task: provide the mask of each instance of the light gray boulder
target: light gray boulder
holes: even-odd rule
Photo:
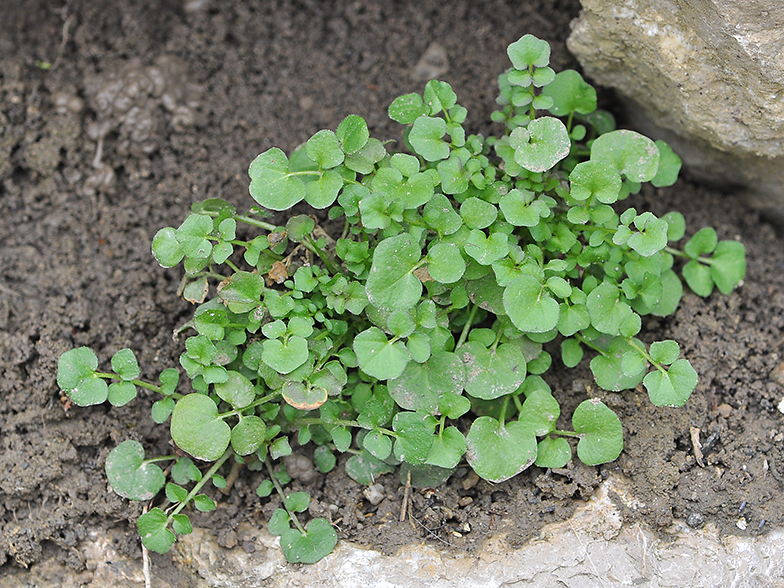
[[[600,85],[614,88],[625,104],[630,125],[649,135],[666,140],[683,159],[686,171],[693,177],[727,188],[747,190],[750,202],[784,220],[784,3],[756,0],[582,0],[583,11],[574,24],[567,45],[581,63],[587,76]]]

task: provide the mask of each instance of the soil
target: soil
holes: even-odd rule
[[[140,554],[134,522],[142,506],[122,500],[108,489],[102,465],[109,450],[125,438],[139,439],[151,454],[169,454],[167,430],[149,419],[152,396],[144,393],[126,408],[68,406],[54,382],[58,356],[74,346],[89,345],[105,363],[115,351],[128,346],[136,352],[145,378],[153,380],[164,367],[177,366],[183,343],[171,334],[193,311],[177,294],[181,271],[161,269],[150,256],[150,239],[161,226],[178,225],[194,201],[210,197],[226,198],[241,210],[249,205],[246,170],[254,156],[273,145],[289,151],[320,128],[334,128],[350,112],[366,117],[373,137],[399,139],[401,129],[386,118],[386,107],[396,95],[420,90],[431,71],[452,84],[469,113],[470,131],[490,134],[496,76],[508,66],[505,47],[529,31],[551,42],[554,69],[578,66],[563,43],[579,10],[578,0],[362,2],[345,0],[209,1],[8,0],[0,6],[0,214],[8,221],[0,227],[0,570],[56,557],[77,572],[85,569],[78,545],[96,528],[122,529],[118,550]],[[423,539],[469,552],[489,535],[502,531],[515,547],[547,523],[564,519],[610,474],[627,477],[637,506],[625,515],[663,530],[677,517],[696,527],[711,522],[726,533],[757,534],[784,522],[784,424],[776,407],[784,393],[784,368],[780,355],[784,341],[784,247],[775,230],[740,200],[682,180],[668,190],[647,189],[631,203],[639,210],[684,212],[690,233],[711,224],[722,238],[741,239],[748,251],[748,271],[744,285],[731,295],[703,299],[687,292],[676,315],[667,319],[645,319],[645,340],[675,338],[700,375],[700,383],[686,408],[653,408],[642,391],[614,394],[595,389],[588,368],[553,367],[546,377],[567,413],[588,395],[600,395],[622,418],[627,449],[617,461],[597,468],[573,464],[558,472],[531,468],[512,480],[493,486],[460,469],[444,487],[413,491],[412,519],[397,522],[404,489],[395,473],[379,478],[386,499],[375,508],[341,468],[304,486],[314,498],[313,515],[332,506],[340,537],[390,552]],[[229,497],[214,491],[218,511],[193,517],[227,547],[237,545],[236,527],[245,520],[261,526],[277,504],[256,496],[257,473],[242,470]],[[137,109],[109,107],[106,97],[122,91]],[[433,42],[440,44],[448,59],[447,72],[442,55],[416,66]],[[696,463],[692,429],[698,428],[704,459]]]

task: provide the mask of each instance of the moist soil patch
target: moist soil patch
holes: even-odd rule
[[[134,523],[143,506],[122,500],[108,489],[103,467],[108,451],[123,439],[138,439],[151,454],[170,454],[168,432],[149,418],[153,397],[144,393],[126,408],[74,408],[60,396],[55,380],[58,356],[74,346],[89,345],[105,363],[115,351],[128,346],[136,352],[146,380],[177,364],[184,342],[171,334],[190,317],[193,307],[176,296],[181,271],[160,269],[150,254],[151,237],[163,226],[179,224],[193,201],[220,196],[242,209],[248,206],[246,166],[258,153],[276,145],[288,152],[321,128],[334,128],[350,112],[365,117],[375,138],[400,140],[402,128],[386,118],[386,108],[397,95],[420,90],[432,74],[450,82],[469,111],[469,130],[489,135],[498,74],[508,67],[505,46],[529,32],[551,42],[553,68],[578,67],[563,43],[580,8],[577,0],[416,2],[302,1],[211,2],[207,0],[133,2],[9,0],[0,5],[0,215],[0,424],[0,566],[29,566],[52,556],[79,572],[85,568],[78,547],[94,528],[121,529],[118,549],[137,556],[140,551]],[[688,292],[674,317],[644,320],[645,341],[675,338],[700,375],[699,386],[684,409],[655,408],[640,390],[621,394],[598,391],[586,366],[571,370],[555,365],[546,376],[567,415],[587,396],[598,395],[619,414],[625,429],[625,451],[616,462],[595,468],[574,463],[551,472],[534,467],[502,484],[490,485],[462,468],[441,488],[414,491],[409,520],[398,521],[404,487],[396,473],[378,478],[385,499],[375,507],[340,467],[327,476],[296,476],[290,487],[311,492],[313,516],[330,512],[340,537],[387,552],[424,540],[470,552],[492,533],[504,532],[512,547],[535,535],[544,524],[566,518],[609,475],[625,476],[636,508],[626,508],[625,515],[663,530],[677,517],[696,527],[711,522],[727,533],[757,534],[784,520],[784,424],[776,407],[784,393],[784,370],[780,358],[784,320],[784,248],[774,229],[739,200],[682,180],[669,190],[646,189],[630,203],[639,210],[684,212],[689,232],[713,225],[722,239],[739,239],[747,246],[748,270],[744,285],[730,295],[702,299]],[[241,470],[228,496],[212,489],[219,508],[209,516],[194,515],[194,524],[209,528],[224,547],[237,545],[236,527],[243,521],[262,526],[277,504],[255,496],[260,474]],[[693,438],[701,440],[703,458],[695,458]]]

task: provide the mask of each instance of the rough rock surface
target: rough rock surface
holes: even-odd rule
[[[603,0],[582,0],[583,12],[575,23],[567,45],[596,83],[616,89],[627,103],[631,124],[645,132],[668,140],[679,154],[694,177],[723,185],[747,186],[756,203],[784,218],[784,29],[784,6],[759,0],[628,0],[622,3]]]

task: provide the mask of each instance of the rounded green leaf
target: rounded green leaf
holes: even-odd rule
[[[435,438],[433,432],[437,421],[431,416],[420,413],[403,411],[396,414],[393,420],[393,430],[397,433],[394,445],[395,458],[413,465],[420,465],[424,463]]]
[[[659,166],[660,158],[659,149],[652,140],[634,131],[625,130],[616,130],[599,136],[593,143],[591,147],[591,160],[603,161],[613,165],[618,172],[633,182],[643,182],[652,180],[655,176]]]
[[[453,353],[443,351],[433,356],[424,363],[409,362],[402,374],[397,378],[389,380],[388,385],[389,392],[399,407],[409,410],[432,414],[437,414],[439,409],[439,401],[442,396],[447,394],[458,395],[462,393],[465,381],[465,372],[463,364],[459,356]]]
[[[581,437],[577,447],[577,454],[581,461],[587,465],[592,466],[613,461],[619,456],[623,448],[623,431],[621,423],[616,414],[598,399],[594,398],[583,402],[575,409],[572,419],[573,428]]]
[[[344,164],[347,168],[358,173],[365,174],[371,173],[375,168],[375,164],[384,159],[387,154],[383,144],[378,139],[370,138],[362,149],[353,154],[346,156]]]
[[[262,206],[274,210],[285,210],[304,199],[306,191],[305,185],[299,177],[289,175],[289,162],[284,152],[278,148],[272,148],[256,157],[250,165],[248,172],[251,180],[249,191],[254,200]]]
[[[268,366],[281,374],[288,374],[305,363],[308,359],[309,353],[306,339],[298,336],[291,336],[285,342],[278,339],[269,339],[263,342],[262,361]]]
[[[710,262],[710,271],[711,277],[721,293],[727,295],[743,280],[746,270],[745,248],[743,244],[735,241],[721,241],[717,246]]]
[[[483,231],[476,229],[472,229],[469,234],[464,245],[464,251],[481,265],[489,266],[503,258],[509,253],[509,240],[507,235],[502,232],[493,232],[488,238]]]
[[[351,155],[359,151],[367,142],[369,138],[369,131],[366,121],[358,115],[353,114],[346,117],[338,126],[336,130],[336,135],[344,154]]]
[[[693,235],[689,240],[684,247],[684,252],[690,257],[695,259],[702,255],[706,255],[711,253],[716,249],[718,242],[717,232],[711,227],[705,227]]]
[[[554,431],[556,427],[556,423],[560,414],[560,407],[558,401],[548,392],[541,390],[534,390],[528,394],[524,402],[518,417],[518,421],[526,425],[535,436],[541,436],[546,435]]]
[[[98,366],[98,359],[94,352],[87,347],[80,347],[64,352],[60,357],[58,363],[57,382],[59,387],[66,392],[73,402],[80,406],[89,406],[103,403],[108,397],[108,386],[105,380],[96,376],[95,371]]]
[[[465,453],[467,449],[467,442],[465,437],[455,426],[451,426],[444,429],[443,433],[436,437],[430,449],[425,463],[447,469],[452,469],[457,466]]]
[[[123,406],[135,398],[137,394],[136,386],[132,382],[123,381],[121,382],[115,382],[109,385],[108,390],[108,400],[111,405],[118,407]]]
[[[481,478],[494,483],[499,483],[516,475],[534,463],[537,455],[537,444],[535,435],[523,423],[511,422],[504,425],[492,417],[482,416],[474,420],[467,436],[467,445],[466,458],[469,464]]]
[[[316,209],[323,209],[332,205],[337,198],[340,190],[343,186],[343,178],[335,170],[327,170],[317,179],[308,183],[306,189],[305,201]]]
[[[295,408],[302,410],[313,410],[319,407],[325,403],[328,397],[328,392],[324,387],[312,386],[294,381],[287,381],[283,386],[281,391],[284,399],[287,403]]]
[[[318,165],[320,169],[328,169],[333,168],[341,164],[344,159],[344,153],[341,148],[339,139],[334,132],[330,130],[320,130],[309,139],[305,145],[305,150],[309,158],[314,161]]]
[[[614,167],[606,162],[593,160],[580,163],[574,168],[569,177],[571,186],[570,194],[573,199],[583,202],[593,196],[600,202],[606,204],[611,204],[618,200],[622,185],[621,177]]]
[[[206,461],[214,461],[221,457],[228,447],[231,439],[231,432],[230,428],[219,415],[217,407],[213,401],[206,395],[195,393],[184,396],[176,403],[171,419],[171,435],[176,445],[194,457]]]
[[[315,220],[309,216],[305,215],[297,215],[288,219],[286,226],[287,237],[292,241],[299,243],[303,241],[315,228]]]
[[[662,217],[668,222],[668,241],[678,241],[685,235],[685,219],[683,215],[676,211],[670,211]]]
[[[356,336],[353,343],[353,348],[358,360],[360,369],[367,374],[380,380],[394,379],[401,376],[410,360],[410,355],[404,344],[399,341],[393,343],[389,341],[384,333],[376,327],[371,327]]]
[[[567,440],[562,437],[550,437],[548,436],[540,441],[537,448],[537,457],[534,465],[543,468],[562,468],[568,463],[572,456],[571,448]]]
[[[680,354],[680,348],[677,342],[672,340],[664,340],[666,341],[655,342],[651,344],[649,352],[653,360],[664,365],[669,365],[674,363],[678,358]]]
[[[523,383],[526,375],[526,364],[525,357],[519,347],[513,344],[502,344],[493,350],[487,349],[480,343],[473,341],[465,344],[457,350],[457,354],[461,357],[465,365],[466,379],[465,388],[466,392],[475,398],[490,400],[512,393]]]
[[[655,370],[646,375],[643,381],[652,403],[657,406],[681,406],[685,404],[696,386],[698,379],[697,373],[688,361],[684,359],[678,359],[666,370]]]
[[[289,495],[285,498],[285,506],[289,511],[298,512],[303,512],[307,510],[311,501],[311,497],[307,492],[299,491],[300,492],[295,492]]]
[[[666,220],[662,218],[657,218],[649,211],[637,216],[634,223],[639,232],[635,232],[628,238],[627,243],[631,248],[644,257],[649,257],[660,251],[666,247],[668,240],[667,236],[668,230],[668,224]]]
[[[266,440],[266,424],[261,418],[253,415],[243,417],[234,427],[231,432],[231,445],[236,454],[243,456],[251,454],[255,452],[263,445]]]
[[[281,534],[280,543],[284,556],[288,562],[311,564],[319,561],[332,552],[337,542],[337,533],[327,520],[322,518],[318,518],[310,521],[307,526],[305,535],[296,529],[290,529]]]
[[[606,390],[617,391],[635,388],[642,380],[645,374],[645,365],[638,373],[631,375],[624,373],[622,365],[624,356],[630,352],[636,353],[623,337],[615,337],[605,353],[595,356],[590,363],[590,367],[598,386]]]
[[[521,331],[532,333],[543,333],[552,330],[558,323],[560,312],[560,305],[534,276],[526,274],[514,279],[504,290],[503,299],[504,309],[514,325]]]
[[[163,554],[167,553],[176,540],[175,534],[167,528],[168,522],[168,517],[164,511],[157,507],[153,507],[149,512],[142,514],[137,521],[137,528],[143,544],[148,550]]]
[[[432,162],[442,160],[449,157],[450,149],[449,145],[443,138],[446,132],[446,121],[441,118],[437,118],[426,116],[420,116],[415,120],[408,137],[410,143],[415,152],[426,160]]]
[[[471,229],[483,229],[491,225],[497,219],[498,210],[494,205],[490,203],[475,197],[468,197],[461,205],[460,210],[460,214],[466,226]]]
[[[144,450],[141,444],[133,440],[126,440],[112,450],[106,458],[105,467],[107,478],[113,490],[119,495],[130,500],[143,501],[149,500],[156,496],[165,483],[165,475],[159,466],[153,463],[145,462]]]
[[[388,110],[388,114],[391,119],[402,124],[410,124],[428,111],[423,102],[421,95],[414,93],[404,95],[400,96],[391,103]]]
[[[633,312],[628,304],[621,299],[619,288],[610,282],[603,282],[588,295],[586,302],[592,326],[602,333],[613,335],[618,335],[622,324]]]
[[[543,117],[534,120],[526,127],[519,127],[513,130],[509,138],[510,144],[515,151],[514,156],[516,162],[525,169],[534,172],[543,172],[550,169],[570,153],[571,143],[566,126],[558,119],[551,117]]]
[[[214,384],[215,391],[219,397],[230,404],[236,409],[243,408],[251,403],[255,398],[255,391],[253,385],[248,378],[236,371],[229,370],[227,381]]]
[[[390,310],[410,308],[416,304],[422,294],[422,284],[418,278],[413,275],[413,271],[419,264],[421,257],[421,250],[418,244],[414,242],[408,234],[403,234],[383,240],[376,248],[371,266],[365,286],[368,298],[373,305],[381,309]]]
[[[509,45],[507,49],[508,56],[514,67],[518,70],[523,70],[533,67],[544,67],[548,65],[550,56],[550,47],[548,43],[530,34],[526,34],[517,41]]]
[[[451,284],[461,279],[465,271],[466,264],[457,246],[451,243],[436,243],[430,250],[427,257],[428,261],[428,272],[433,279],[444,284]]]
[[[690,289],[696,294],[703,297],[707,297],[713,292],[714,284],[710,267],[692,258],[683,268],[682,273]]]
[[[520,226],[535,227],[539,222],[540,216],[540,208],[533,200],[535,195],[530,191],[514,188],[502,197],[499,204],[506,221],[515,226]]]
[[[572,368],[578,365],[582,360],[584,352],[578,340],[571,338],[567,338],[562,341],[561,346],[561,354],[563,363],[567,367]]]
[[[162,267],[169,268],[175,267],[183,258],[185,254],[176,238],[176,231],[171,227],[166,227],[159,230],[154,237],[152,243],[152,252],[155,258]]]
[[[554,79],[543,89],[543,94],[550,97],[553,101],[550,111],[557,116],[566,116],[572,113],[589,114],[597,109],[597,94],[595,89],[583,79],[581,75],[575,70],[564,70],[555,75]]]
[[[364,438],[362,442],[363,447],[372,455],[377,459],[382,460],[386,459],[391,454],[392,448],[392,442],[387,435],[378,430],[372,430]]]
[[[368,486],[374,483],[377,476],[395,471],[395,467],[388,464],[372,456],[366,449],[359,454],[351,456],[346,462],[345,467],[347,475],[359,483]]]
[[[680,157],[673,151],[667,143],[661,140],[656,140],[655,143],[659,150],[660,154],[660,160],[657,172],[655,176],[651,181],[652,185],[656,187],[665,187],[673,185],[677,180],[682,164]]]

